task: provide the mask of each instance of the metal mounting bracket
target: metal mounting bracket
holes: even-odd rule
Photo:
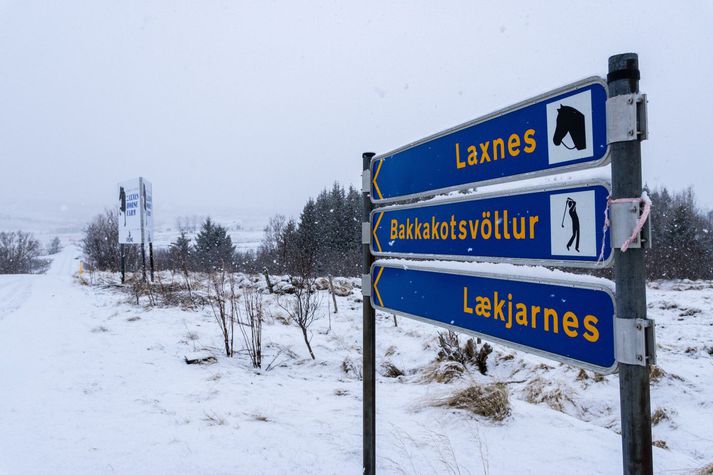
[[[369,274],[362,274],[362,295],[365,297],[370,297],[371,295],[371,275]]]
[[[607,129],[607,143],[612,143],[639,140],[646,140],[648,136],[647,103],[647,98],[646,94],[639,94],[635,93],[611,97],[607,100],[606,107]]]
[[[371,191],[371,173],[369,169],[367,169],[362,171],[362,193],[370,193]]]
[[[642,213],[643,203],[637,202],[624,202],[622,203],[611,203],[609,206],[609,214],[611,234],[611,246],[615,249],[620,249],[625,241],[630,238]],[[651,218],[650,214],[639,235],[629,244],[628,248],[651,248]]]
[[[624,364],[645,366],[648,364],[656,364],[655,321],[650,319],[633,319],[615,318],[615,356],[617,361]]]
[[[361,243],[364,244],[370,244],[371,242],[371,227],[369,222],[362,222],[361,225]]]

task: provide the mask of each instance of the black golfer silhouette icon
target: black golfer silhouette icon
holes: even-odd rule
[[[586,149],[585,119],[584,115],[575,108],[561,104],[557,111],[558,112],[555,132],[553,138],[553,142],[556,147],[561,144],[566,148],[570,150],[576,149],[581,150]],[[564,143],[563,138],[569,133],[572,141],[575,145],[571,147]]]
[[[123,187],[120,187],[119,195],[120,207],[120,211],[123,213],[124,217],[124,226],[126,226],[126,195],[125,191]]]
[[[565,204],[565,208],[563,214],[562,223],[561,225],[564,229],[564,223],[565,217],[568,210],[572,225],[572,235],[568,242],[566,246],[569,251],[573,242],[576,238],[575,246],[575,250],[579,253],[580,231],[580,227],[579,218],[577,214],[576,207],[576,201],[568,197]]]

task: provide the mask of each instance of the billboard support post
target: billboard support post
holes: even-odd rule
[[[370,298],[371,292],[371,266],[374,260],[370,250],[370,244],[368,228],[370,224],[370,214],[373,207],[370,197],[371,182],[370,177],[370,166],[374,153],[367,152],[362,154],[363,163],[362,186],[362,229],[367,228],[367,233],[362,232],[362,255],[363,259],[362,276],[363,324],[363,475],[372,475],[376,473],[375,464],[376,440],[375,428],[376,424],[375,396],[375,310],[371,304]]]
[[[653,474],[650,400],[649,361],[642,365],[621,363],[619,369],[623,463],[623,472],[627,474]],[[644,255],[644,248],[629,248],[624,252],[615,248],[615,271],[617,319],[645,319],[647,315]],[[612,199],[641,197],[642,191],[641,148],[640,142],[646,134],[637,134],[637,130],[628,130],[629,139],[611,143],[612,183]],[[608,89],[610,98],[638,93],[640,73],[638,66],[638,54],[626,53],[609,57]]]
[[[119,244],[120,248],[120,265],[121,279],[121,283],[124,284],[125,282],[126,263],[125,260],[125,245],[121,243]]]
[[[150,273],[150,277],[152,284],[154,281],[154,270],[155,272],[154,262],[153,243],[149,241],[149,253]]]
[[[146,258],[145,245],[143,242],[140,244],[141,248],[142,268],[142,276],[143,282],[147,282],[146,262]]]

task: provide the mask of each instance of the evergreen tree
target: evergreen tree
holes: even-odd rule
[[[713,239],[705,215],[696,207],[693,193],[690,188],[682,192],[671,194],[665,187],[650,193],[652,204],[651,218],[652,238],[652,249],[647,250],[646,265],[648,279],[670,279],[675,278],[708,279],[713,278]]]
[[[194,249],[195,255],[195,261],[199,270],[207,272],[214,271],[225,270],[229,271],[233,269],[233,262],[235,250],[231,238],[224,227],[216,224],[208,217],[201,227],[200,231],[196,237],[196,241]]]
[[[180,235],[170,246],[170,250],[171,262],[174,269],[178,269],[187,274],[188,269],[192,266],[191,260],[192,256],[192,252],[190,240],[183,230]]]

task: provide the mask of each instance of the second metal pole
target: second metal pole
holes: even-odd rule
[[[376,423],[375,392],[375,311],[367,294],[366,289],[362,289],[363,299],[363,475],[375,475],[376,435],[375,427]],[[368,190],[362,189],[362,223],[370,223],[370,213],[373,207]],[[371,266],[374,260],[368,243],[362,243],[362,250],[363,264],[362,271],[364,275],[369,275]],[[363,170],[370,170],[371,158],[376,154],[372,153],[364,153],[362,157],[363,161]],[[364,279],[362,285],[371,285],[371,279]]]
[[[151,282],[154,282],[154,269],[155,271],[154,264],[154,259],[153,246],[152,242],[149,242],[149,254],[150,274],[150,278]]]

